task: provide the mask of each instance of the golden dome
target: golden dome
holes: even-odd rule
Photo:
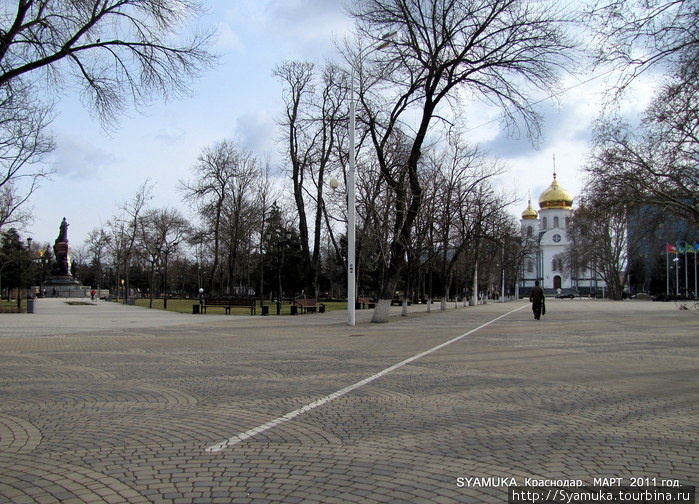
[[[534,220],[538,218],[538,214],[536,210],[532,207],[531,202],[531,200],[529,200],[528,207],[523,211],[521,215],[522,219],[530,220]]]
[[[556,175],[554,172],[554,179],[550,186],[539,196],[539,205],[540,209],[557,208],[571,208],[574,199],[571,194],[566,191],[559,183],[556,179]]]

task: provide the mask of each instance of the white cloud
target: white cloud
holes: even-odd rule
[[[329,38],[331,35],[346,31],[353,26],[343,7],[343,2],[339,0],[287,0],[283,2],[269,2],[270,18],[280,22],[286,33],[292,35],[295,39],[307,42],[324,38]]]
[[[278,158],[279,145],[277,142],[279,131],[278,127],[273,117],[263,111],[258,112],[247,112],[241,115],[237,118],[235,130],[235,140],[241,145],[249,149],[260,159],[267,155],[271,156],[273,161]]]
[[[50,165],[55,171],[55,177],[74,179],[99,179],[104,168],[117,162],[118,156],[91,141],[87,135],[78,137],[71,134],[61,134],[56,137],[57,149],[52,153]]]
[[[238,53],[242,53],[245,49],[245,45],[236,31],[227,23],[223,22],[219,22],[216,31],[216,41],[214,47],[214,49],[220,53],[230,51]]]

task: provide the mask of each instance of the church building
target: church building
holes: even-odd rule
[[[539,212],[533,208],[530,200],[528,206],[521,214],[521,230],[525,252],[520,271],[519,291],[523,294],[528,294],[537,279],[545,290],[551,292],[573,292],[585,295],[602,287],[603,282],[589,269],[577,271],[565,262],[564,258],[570,244],[567,234],[567,230],[573,216],[573,196],[561,186],[554,171],[552,184],[539,196]]]

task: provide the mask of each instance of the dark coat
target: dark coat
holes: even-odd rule
[[[531,292],[529,300],[534,303],[539,304],[543,302],[545,298],[544,292],[543,288],[539,286],[534,286]]]

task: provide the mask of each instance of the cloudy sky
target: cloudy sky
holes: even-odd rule
[[[69,239],[74,247],[82,244],[89,231],[104,224],[117,210],[118,206],[132,197],[148,177],[155,183],[153,206],[186,209],[175,189],[179,179],[188,179],[201,149],[225,138],[232,138],[260,156],[279,160],[278,131],[275,121],[282,109],[281,84],[271,75],[274,66],[286,60],[306,60],[320,63],[336,54],[333,42],[352,30],[352,23],[345,13],[342,0],[204,0],[210,12],[201,22],[217,28],[216,52],[220,55],[219,65],[194,83],[193,97],[166,103],[155,103],[141,111],[131,110],[121,117],[115,131],[105,132],[81,105],[78,93],[69,88],[61,98],[58,116],[52,125],[57,147],[49,162],[56,172],[33,196],[34,220],[27,233],[41,243],[55,241],[62,217],[70,223]],[[521,201],[511,210],[518,215],[524,209],[529,192],[534,202],[552,180],[554,153],[559,182],[574,195],[579,192],[582,182],[581,170],[589,146],[590,130],[603,99],[604,80],[600,79],[585,83],[591,75],[567,78],[565,94],[541,104],[541,111],[546,118],[543,143],[534,149],[526,139],[509,138],[500,130],[496,110],[474,108],[469,140],[481,142],[490,153],[505,163],[509,170],[502,183],[516,189]],[[624,112],[631,117],[643,110],[650,92],[640,84],[623,105]]]

